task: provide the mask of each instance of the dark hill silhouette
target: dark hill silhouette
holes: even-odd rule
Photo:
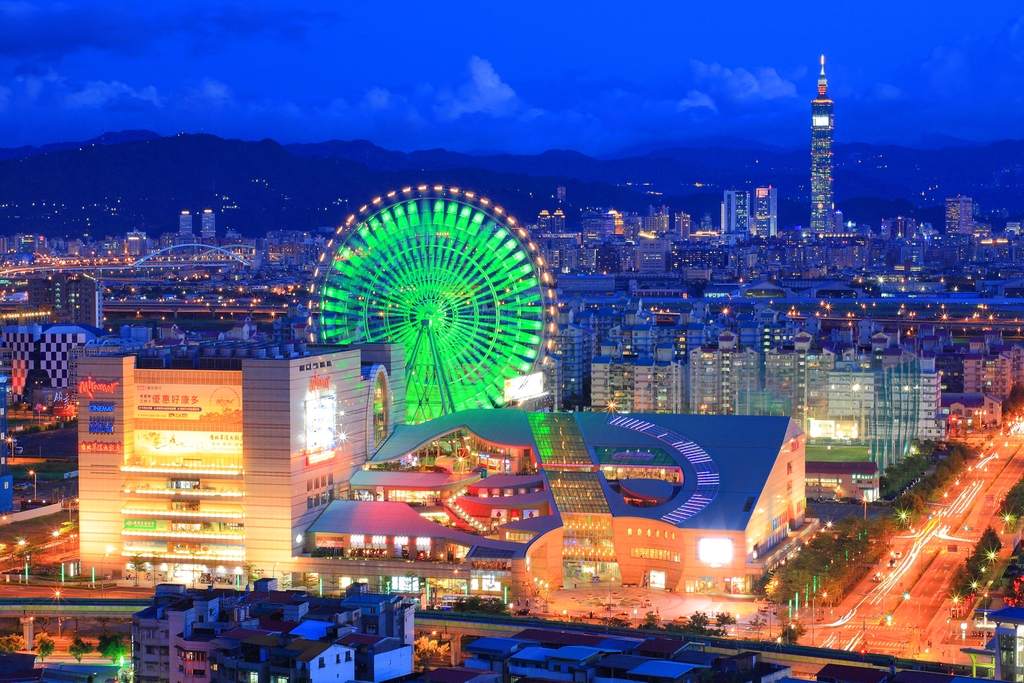
[[[552,150],[536,155],[473,155],[437,149],[407,153],[387,150],[364,140],[283,145],[271,140],[251,142],[198,134],[161,137],[147,130],[105,134],[92,141],[0,150],[0,234],[36,232],[52,236],[110,236],[136,228],[154,234],[176,230],[180,210],[216,209],[219,228],[232,228],[247,236],[260,236],[272,229],[312,230],[341,223],[351,211],[378,195],[409,184],[438,183],[470,189],[489,197],[526,223],[542,209],[555,210],[555,187],[565,185],[569,193],[564,209],[571,227],[586,208],[608,207],[644,213],[649,205],[667,204],[673,211],[686,210],[697,220],[707,211],[717,220],[722,189],[750,189],[769,182],[779,188],[780,224],[807,225],[809,154],[805,151],[737,144],[659,149],[640,156],[597,159],[569,150]],[[960,193],[974,197],[984,213],[1024,215],[1024,141],[1003,141],[982,145],[959,145],[933,149],[853,144],[835,146],[837,204],[847,219],[875,224],[898,211],[941,226],[943,198]]]

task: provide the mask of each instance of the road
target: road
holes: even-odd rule
[[[1006,529],[996,514],[1004,494],[1024,475],[1024,439],[1000,437],[999,443],[982,449],[982,457],[948,491],[941,504],[931,505],[931,512],[913,528],[893,539],[892,550],[902,556],[892,571],[884,564],[877,569],[885,576],[881,582],[872,581],[873,571],[840,604],[829,610],[820,609],[813,636],[810,632],[800,642],[850,651],[859,650],[948,662],[969,663],[969,658],[958,651],[960,647],[979,645],[981,638],[971,636],[975,630],[968,617],[967,640],[961,640],[960,625],[964,620],[950,617],[953,607],[949,582],[954,569],[965,561],[986,526],[990,525],[1000,532],[1003,546],[1000,556],[1005,560],[1012,551],[1014,529]],[[807,623],[809,610],[801,615]]]

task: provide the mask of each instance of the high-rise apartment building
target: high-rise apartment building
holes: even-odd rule
[[[205,209],[201,218],[201,236],[203,240],[214,240],[216,237],[216,224],[215,213],[210,209]]]
[[[819,234],[829,232],[832,227],[832,214],[833,204],[832,151],[834,123],[833,108],[833,101],[827,97],[827,81],[824,68],[824,54],[821,58],[821,69],[818,81],[818,96],[812,101],[811,194],[812,209],[810,227],[812,233]]]
[[[958,196],[946,199],[946,234],[972,234],[974,224],[973,217],[973,201],[971,197]]]
[[[760,376],[761,354],[751,348],[739,348],[737,336],[729,330],[720,333],[718,347],[706,346],[689,352],[689,412],[704,414],[734,414],[738,397],[760,390]]]
[[[683,408],[684,366],[675,360],[672,348],[658,348],[654,357],[626,358],[614,355],[599,356],[593,359],[591,382],[591,404],[594,410],[629,413],[681,413]]]
[[[723,194],[722,211],[722,229],[723,235],[731,239],[745,240],[751,234],[750,193],[745,191],[727,190]]]
[[[193,236],[193,217],[189,211],[186,210],[181,212],[179,219],[179,234]]]
[[[557,200],[561,203],[566,201],[566,187],[562,186],[558,186],[556,189],[556,196]]]
[[[752,234],[762,238],[769,237],[773,238],[777,236],[778,223],[777,212],[777,189],[772,186],[756,188],[754,198],[754,229]]]
[[[28,303],[31,308],[39,310],[51,310],[53,322],[90,325],[99,328],[103,328],[102,288],[97,280],[89,275],[69,275],[65,273],[56,273],[43,277],[34,277],[29,279],[28,294]]]

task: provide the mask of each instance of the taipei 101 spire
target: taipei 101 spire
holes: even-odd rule
[[[833,219],[833,204],[832,151],[834,120],[833,113],[833,101],[827,97],[827,81],[824,68],[825,56],[821,55],[821,69],[818,81],[818,95],[812,102],[811,193],[812,208],[810,225],[812,234],[819,234],[831,231]]]

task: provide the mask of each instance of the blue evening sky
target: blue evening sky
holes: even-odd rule
[[[981,141],[1024,137],[1024,3],[1005,0],[907,0],[734,2],[637,0],[562,2],[557,0],[370,2],[96,2],[0,1],[0,147],[84,139],[109,131],[143,127],[164,134],[205,131],[219,136],[299,142],[363,138],[392,149],[446,148],[465,151],[537,152],[556,147],[600,155],[635,145],[727,136],[789,146],[806,144],[819,54],[825,52],[838,140],[915,144],[942,135]]]

